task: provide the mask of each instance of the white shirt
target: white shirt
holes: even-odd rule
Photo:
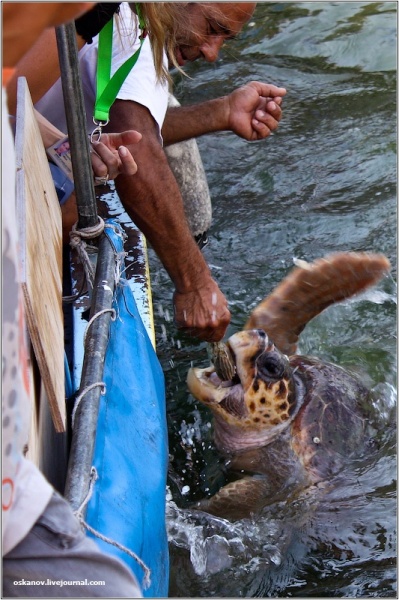
[[[28,440],[31,409],[29,395],[29,378],[27,370],[27,357],[23,303],[19,274],[15,187],[15,174],[16,170],[13,138],[7,115],[6,93],[3,88],[2,99],[2,262],[3,271],[2,302],[2,473],[2,526],[3,555],[7,554],[26,536],[46,507],[53,493],[53,489],[33,463],[23,457],[23,449]]]
[[[157,81],[150,42],[148,36],[144,41],[139,58],[122,85],[117,97],[118,99],[134,101],[148,108],[161,131],[167,108],[168,98],[168,82],[161,83]],[[127,2],[122,2],[120,9],[120,15],[114,21],[111,75],[134,53],[139,46],[139,40],[135,35],[137,24],[137,17],[131,10]],[[95,126],[92,120],[96,94],[96,79],[98,48],[98,34],[93,40],[93,44],[87,44],[79,51],[79,58],[83,91],[87,118],[87,133],[92,132]],[[36,103],[35,107],[41,114],[62,131],[67,132],[67,128],[63,100],[61,80],[59,79],[41,99]]]

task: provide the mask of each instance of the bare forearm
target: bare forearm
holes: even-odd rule
[[[134,126],[144,135],[140,143],[132,149],[138,166],[138,172],[133,176],[119,176],[115,181],[117,191],[128,213],[152,245],[172,279],[177,291],[188,291],[195,288],[204,277],[210,277],[209,269],[190,232],[183,209],[183,203],[179,189],[167,162],[165,155],[157,137],[152,118],[144,107],[125,101],[117,101],[116,107],[111,114],[110,121],[113,125],[113,131],[128,126]],[[125,109],[130,104],[131,112]]]
[[[248,141],[253,141],[263,139],[276,129],[281,118],[281,101],[287,90],[271,84],[253,81],[223,97],[192,106],[170,107],[168,110],[162,132],[165,144],[167,145],[213,132],[222,131],[231,131]]]
[[[154,178],[153,161],[146,161],[140,148],[140,156],[136,154],[136,161],[138,165],[138,173],[132,177],[119,176],[115,181],[116,187],[126,209],[134,221],[147,238],[158,255],[172,280],[177,291],[186,291],[194,289],[201,278],[208,272],[208,268],[198,248],[193,239],[186,221],[179,189],[169,172],[169,167],[161,164],[162,158],[152,153],[152,158],[157,160],[157,174]]]
[[[188,106],[172,107],[168,108],[162,130],[162,134],[165,146],[209,133],[226,130],[228,125],[228,116],[225,97],[221,97],[200,104]]]

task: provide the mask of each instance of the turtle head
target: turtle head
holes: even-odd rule
[[[225,450],[230,451],[258,447],[269,442],[287,426],[297,411],[297,396],[295,379],[287,357],[276,348],[262,329],[241,331],[228,339],[227,345],[235,366],[235,374],[231,380],[223,381],[217,374],[213,366],[205,369],[191,368],[188,374],[188,387],[193,396],[211,409],[215,417],[215,440],[218,446]]]

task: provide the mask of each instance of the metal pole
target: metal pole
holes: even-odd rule
[[[87,495],[89,488],[91,467],[93,458],[101,388],[96,386],[83,397],[76,410],[65,491],[65,496],[71,504],[74,510],[78,509]],[[109,335],[110,312],[106,312],[95,319],[92,324],[86,339],[84,358],[80,389],[80,394],[91,385],[102,382],[105,356]],[[106,235],[101,235],[95,280],[93,290],[93,301],[90,313],[90,318],[102,310],[111,308],[115,281],[115,252]]]
[[[89,141],[87,133],[86,113],[80,75],[75,25],[70,23],[56,28],[56,34],[66,117],[70,144],[72,165],[79,218],[78,223],[78,229],[96,226],[98,222],[96,201],[91,164]]]
[[[70,146],[79,219],[78,229],[93,227],[98,224],[97,210],[90,156],[88,136],[86,132],[86,116],[79,67],[75,28],[73,23],[58,27],[56,32],[64,100]],[[100,237],[95,278],[93,290],[90,318],[104,310],[109,310],[98,316],[93,322],[87,335],[80,387],[80,395],[91,386],[102,382],[105,356],[108,341],[112,302],[115,283],[115,258],[114,249],[105,234]],[[79,509],[88,494],[95,441],[101,388],[97,385],[83,395],[76,409],[65,491],[65,496],[70,502],[74,510]]]

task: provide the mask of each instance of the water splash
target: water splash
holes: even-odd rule
[[[287,542],[288,535],[277,520],[263,517],[252,521],[248,519],[233,522],[193,509],[179,509],[169,493],[167,504],[168,539],[171,544],[188,551],[192,567],[196,575],[203,577],[208,577],[232,569],[246,573],[252,573],[267,566],[279,566],[282,561],[282,551]]]

